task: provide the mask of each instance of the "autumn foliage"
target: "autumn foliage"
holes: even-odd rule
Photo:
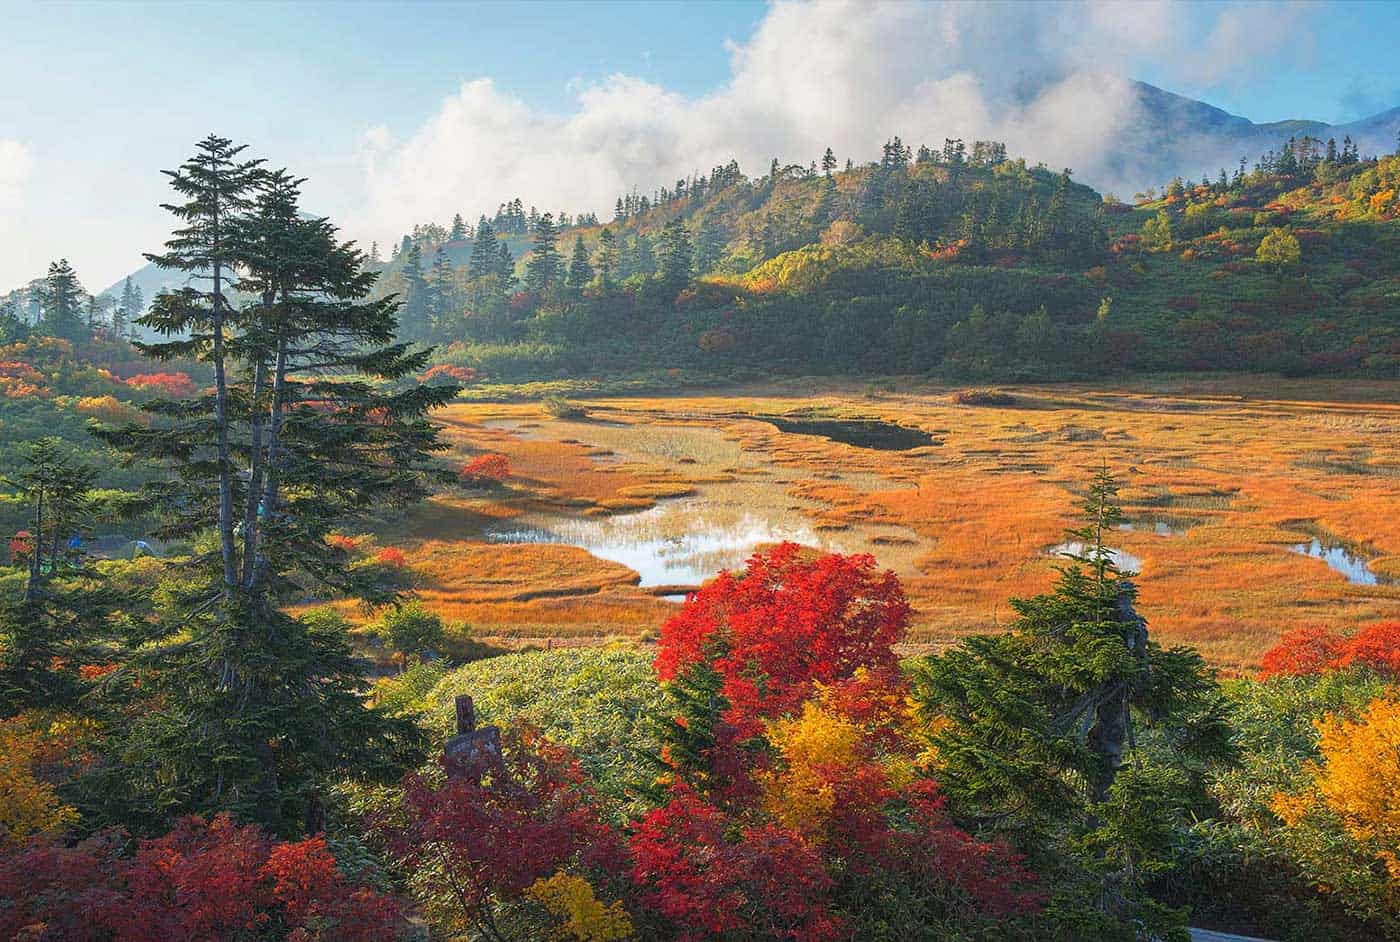
[[[129,377],[126,381],[126,386],[172,398],[191,397],[198,389],[187,373],[181,372],[139,374]]]
[[[1282,675],[1299,676],[1352,666],[1364,666],[1388,676],[1400,676],[1400,622],[1379,622],[1364,627],[1353,635],[1339,635],[1322,628],[1302,628],[1285,633],[1279,643],[1263,655],[1261,662],[1261,676],[1265,678]]]
[[[472,459],[459,471],[459,480],[465,484],[479,486],[499,484],[507,479],[511,473],[510,460],[503,454],[483,454]]]
[[[729,707],[727,721],[749,729],[756,719],[781,715],[796,708],[812,694],[817,684],[829,684],[853,677],[859,668],[894,681],[899,665],[892,646],[906,633],[910,609],[898,580],[891,571],[879,572],[871,555],[814,555],[791,542],[752,557],[744,574],[722,573],[692,596],[683,609],[663,626],[656,662],[659,677],[666,682],[698,665],[711,663],[722,678],[721,692]]]
[[[403,922],[393,900],[345,876],[321,836],[290,843],[274,842],[255,826],[238,826],[222,814],[208,822],[196,817],[184,818],[165,836],[139,842],[133,854],[124,855],[126,839],[120,832],[106,831],[72,846],[35,841],[20,852],[0,858],[0,937],[73,942],[184,942],[188,940],[294,940],[300,942],[377,942],[393,937]]]

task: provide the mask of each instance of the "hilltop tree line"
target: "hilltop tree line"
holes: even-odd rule
[[[90,340],[96,331],[103,331],[114,339],[134,339],[136,335],[136,320],[147,310],[141,288],[128,276],[117,299],[104,292],[95,296],[84,289],[76,273],[66,258],[51,262],[45,277],[0,297],[0,341],[11,342],[34,336],[50,336],[81,344]]]

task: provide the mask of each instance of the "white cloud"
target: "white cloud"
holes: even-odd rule
[[[869,2],[778,0],[748,42],[731,45],[731,73],[726,84],[709,96],[690,99],[638,78],[619,74],[577,89],[574,109],[561,115],[534,109],[485,78],[465,82],[420,129],[396,142],[381,128],[365,136],[365,202],[350,229],[383,237],[459,210],[471,217],[517,195],[545,210],[593,210],[608,219],[614,198],[635,185],[646,191],[736,157],[747,172],[761,173],[771,158],[806,164],[830,145],[840,158],[872,159],[885,139],[898,134],[908,143],[938,145],[944,137],[1004,139],[1012,153],[1074,169],[1082,179],[1117,190],[1158,180],[1141,167],[1103,159],[1107,141],[1133,122],[1138,104],[1128,77],[1141,58],[1180,62],[1177,78],[1188,84],[1215,81],[1221,61],[1245,69],[1248,59],[1271,54],[1290,32],[1269,19],[1279,11],[1258,5],[1217,18],[1204,36],[1184,6],[1168,0],[1126,3],[1103,0],[1061,3]]]
[[[21,142],[16,140],[0,139],[0,207],[11,207],[18,204],[23,196],[24,186],[32,174],[34,162],[29,149]]]

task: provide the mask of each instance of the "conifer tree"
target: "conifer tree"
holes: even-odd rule
[[[546,213],[537,218],[533,226],[534,237],[531,255],[526,264],[525,284],[528,291],[542,292],[558,280],[561,263],[557,248],[557,240],[558,234],[552,214]]]
[[[1121,521],[1115,479],[1105,469],[1096,474],[1087,493],[1083,526],[1068,531],[1067,562],[1052,593],[1011,601],[1018,618],[1004,635],[970,637],[950,652],[926,659],[915,671],[914,683],[920,714],[939,728],[932,737],[940,762],[939,780],[960,814],[995,832],[1014,835],[1032,852],[1052,844],[1073,857],[1106,888],[1094,904],[1112,919],[1172,919],[1147,901],[1142,887],[1143,861],[1166,848],[1139,845],[1118,812],[1150,805],[1163,821],[1186,814],[1179,797],[1190,792],[1180,779],[1197,764],[1225,754],[1227,734],[1218,686],[1198,654],[1186,646],[1164,650],[1150,639],[1146,621],[1135,612],[1136,587],[1105,542]]]
[[[92,466],[68,458],[57,438],[42,438],[29,445],[20,472],[7,484],[29,504],[26,530],[15,538],[16,564],[23,563],[28,570],[22,595],[7,595],[0,603],[0,719],[30,708],[55,709],[73,705],[81,691],[79,667],[94,660],[101,626],[117,602],[85,562],[80,538],[93,522],[97,507],[91,491],[95,476]]]
[[[120,301],[114,312],[113,321],[114,332],[120,337],[125,337],[144,312],[144,301],[140,287],[133,282],[129,275],[124,281]]]
[[[498,245],[498,251],[496,273],[500,281],[503,292],[507,293],[511,291],[516,281],[515,272],[515,261],[507,244],[502,240]]]
[[[421,340],[427,337],[429,332],[429,288],[423,265],[421,248],[416,241],[408,244],[404,252],[406,260],[403,267],[404,297],[402,316],[404,335],[412,339]]]
[[[724,234],[716,223],[708,216],[701,221],[695,241],[694,258],[694,266],[696,274],[701,275],[711,272],[719,263],[722,257],[725,243]]]
[[[39,328],[49,335],[76,342],[86,339],[91,333],[83,322],[82,309],[85,292],[67,259],[61,259],[50,264],[44,283],[42,296],[43,318]]]
[[[364,682],[340,626],[287,614],[285,606],[308,591],[385,602],[399,589],[385,572],[348,566],[343,552],[325,540],[332,529],[376,509],[411,503],[426,494],[430,454],[441,447],[426,413],[456,395],[456,387],[418,386],[394,393],[394,382],[425,367],[429,351],[412,352],[395,338],[399,303],[394,296],[371,300],[376,274],[364,270],[365,257],[326,220],[305,217],[297,206],[299,182],[281,171],[259,174],[257,195],[228,226],[232,250],[223,261],[242,270],[241,294],[250,300],[224,320],[240,329],[224,343],[228,384],[228,452],[239,468],[233,490],[241,511],[233,529],[232,582],[219,561],[199,552],[167,591],[168,598],[111,692],[127,722],[120,752],[88,781],[87,800],[107,814],[155,826],[171,813],[229,810],[287,834],[315,824],[318,793],[328,775],[357,771],[389,771],[413,740],[411,728],[368,710],[362,696]],[[200,541],[225,513],[204,496],[215,490],[224,465],[203,455],[218,407],[207,397],[149,404],[158,421],[102,431],[103,438],[132,458],[164,459],[173,475],[145,488],[146,504],[166,518],[162,533]]]
[[[679,289],[688,284],[692,276],[693,258],[693,251],[688,232],[682,220],[678,216],[665,225],[661,239],[661,278],[670,287]]]
[[[567,285],[576,291],[580,290],[594,279],[594,272],[581,236],[576,236],[567,276]]]
[[[448,238],[451,241],[461,241],[466,239],[467,235],[466,225],[460,213],[454,214]]]
[[[605,289],[611,286],[615,274],[618,270],[619,259],[617,241],[616,237],[611,229],[605,228],[599,235],[598,270],[601,283]]]
[[[425,306],[433,334],[442,337],[450,328],[450,323],[456,304],[453,271],[444,249],[440,245],[435,254],[432,267],[426,281],[426,297]]]
[[[478,224],[476,237],[468,264],[468,277],[473,280],[498,271],[500,254],[495,232],[491,224],[484,219]]]
[[[236,245],[234,221],[250,205],[251,191],[260,176],[260,161],[241,160],[240,155],[246,146],[212,134],[197,144],[196,153],[177,170],[165,171],[175,192],[186,202],[162,206],[181,222],[166,244],[166,252],[144,256],[158,267],[186,273],[192,285],[159,294],[140,323],[170,339],[137,346],[146,355],[159,360],[198,356],[211,364],[214,374],[213,414],[204,419],[187,418],[182,409],[170,414],[204,430],[205,435],[191,434],[187,445],[197,454],[210,450],[217,477],[218,509],[216,525],[224,586],[230,588],[238,584],[234,539],[234,471],[230,446],[230,409],[226,347],[234,316],[228,295],[235,281]]]

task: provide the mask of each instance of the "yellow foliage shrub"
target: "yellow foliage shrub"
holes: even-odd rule
[[[780,823],[815,840],[820,840],[833,810],[835,797],[831,782],[833,775],[857,766],[864,757],[864,735],[862,729],[852,721],[822,708],[817,702],[808,700],[799,716],[775,721],[769,726],[768,739],[782,760],[782,769],[765,774],[761,779],[764,808]]]
[[[586,942],[614,942],[630,937],[634,931],[630,917],[620,901],[605,905],[598,900],[590,883],[584,878],[567,874],[561,871],[546,879],[537,880],[527,891],[527,896],[546,908],[552,915],[561,920],[560,938]]]
[[[23,714],[0,723],[0,847],[17,845],[32,835],[60,830],[76,821],[76,811],[60,802],[52,784],[39,777],[37,767],[47,760],[54,747],[47,723]]]

